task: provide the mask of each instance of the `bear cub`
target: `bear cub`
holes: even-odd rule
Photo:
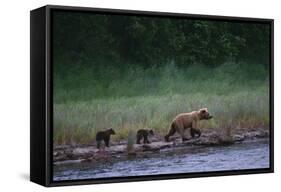
[[[115,135],[115,131],[111,128],[108,129],[103,131],[101,131],[97,132],[96,136],[97,148],[99,149],[101,145],[101,142],[104,141],[106,147],[109,147],[110,137],[111,135]]]
[[[140,142],[143,138],[143,143],[146,144],[150,143],[149,139],[148,141],[148,136],[151,135],[153,136],[154,134],[153,130],[149,129],[151,130],[147,129],[141,129],[137,131],[137,139],[136,143],[139,144],[140,144]]]

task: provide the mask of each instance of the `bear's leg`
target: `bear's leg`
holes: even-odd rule
[[[100,149],[101,140],[97,140],[97,148]]]
[[[139,144],[140,144],[140,140],[142,139],[142,135],[138,134],[137,135],[137,139],[136,143]]]
[[[190,133],[193,139],[197,134],[197,138],[199,138],[201,135],[201,131],[200,130],[195,128],[191,128],[190,131]]]
[[[109,147],[109,142],[110,138],[111,137],[108,136],[104,137],[105,146],[108,147]]]
[[[182,142],[183,141],[189,140],[185,137],[184,133],[184,129],[181,129],[180,132],[179,132],[182,138]]]
[[[169,137],[175,134],[176,130],[174,126],[171,126],[171,127],[168,133],[165,137],[165,141],[168,142],[169,142]]]
[[[151,142],[148,140],[148,135],[144,135],[144,143],[146,143],[147,144]]]
[[[184,141],[188,140],[185,136],[184,134],[185,128],[182,124],[177,127],[177,132],[181,135],[182,139],[182,141]]]
[[[199,138],[201,136],[201,132],[200,129],[195,129],[195,133],[197,134],[197,138]]]
[[[190,134],[193,139],[195,137],[195,133],[194,128],[190,128]]]

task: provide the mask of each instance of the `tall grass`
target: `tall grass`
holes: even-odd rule
[[[214,119],[199,124],[204,128],[234,128],[269,127],[269,92],[268,71],[261,65],[254,66],[233,63],[229,63],[213,69],[204,66],[196,65],[181,70],[172,64],[161,67],[151,67],[146,69],[135,66],[120,70],[111,67],[104,69],[102,74],[92,69],[82,69],[61,73],[55,71],[54,92],[54,144],[93,143],[97,131],[110,127],[115,128],[117,135],[111,138],[114,140],[127,139],[129,131],[145,128],[153,128],[157,134],[163,135],[167,132],[170,122],[176,114],[195,110],[207,106]]]

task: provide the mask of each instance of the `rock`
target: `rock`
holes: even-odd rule
[[[245,136],[243,135],[234,135],[233,138],[234,141],[237,142],[243,141],[245,138]]]
[[[131,151],[126,154],[131,157],[135,157],[137,154],[137,152],[133,151]]]
[[[80,159],[76,159],[78,160],[66,160],[62,161],[54,162],[54,165],[70,164],[76,163],[80,163],[83,161]]]
[[[93,147],[88,147],[84,148],[86,147],[82,148],[84,147],[80,147],[78,148],[73,149],[72,153],[76,155],[81,155],[85,154],[90,153],[92,154],[97,152],[99,150]]]
[[[124,153],[122,152],[126,151],[127,147],[127,145],[118,145],[114,146],[109,147],[111,148],[106,149],[112,153]]]
[[[159,151],[160,149],[160,147],[156,146],[152,146],[148,144],[145,144],[141,147],[143,147],[143,151]]]
[[[92,158],[81,159],[81,162],[97,162],[95,158],[91,157]]]

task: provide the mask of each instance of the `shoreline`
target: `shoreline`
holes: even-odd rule
[[[243,128],[237,129],[229,136],[225,136],[229,134],[223,133],[227,130],[213,129],[208,129],[204,128],[206,129],[202,129],[202,134],[200,138],[191,138],[186,141],[182,142],[180,136],[172,136],[170,142],[166,142],[162,139],[161,141],[158,137],[151,137],[151,144],[135,144],[127,151],[127,141],[115,142],[111,143],[110,147],[102,150],[98,150],[95,144],[87,145],[60,145],[54,147],[53,156],[53,165],[61,165],[77,163],[88,162],[97,163],[106,161],[121,160],[129,158],[136,158],[149,155],[151,153],[158,153],[165,149],[180,148],[185,148],[197,146],[220,146],[231,145],[240,142],[262,138],[269,138],[269,129],[263,128]]]

